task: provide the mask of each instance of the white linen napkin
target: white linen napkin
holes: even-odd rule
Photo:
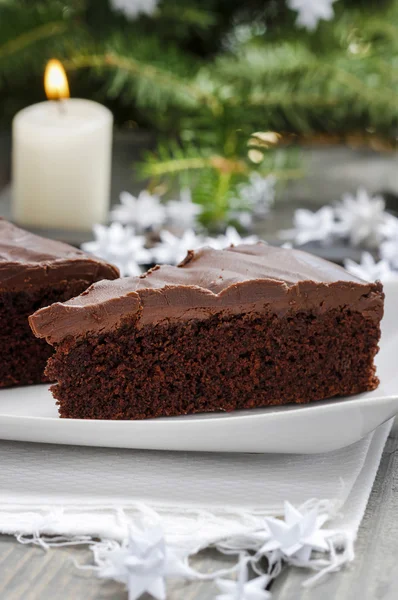
[[[374,462],[377,466],[391,424],[385,424],[355,444],[329,453],[304,455],[265,454],[201,453],[133,450],[50,445],[0,441],[0,529],[4,529],[2,514],[6,506],[16,505],[20,511],[24,506],[30,510],[46,507],[91,507],[102,508],[118,506],[128,509],[139,503],[146,503],[163,509],[184,507],[192,509],[241,510],[266,514],[280,514],[285,499],[298,506],[310,498],[328,499],[342,506],[351,499],[356,483],[360,482],[360,492],[357,503],[369,494],[374,477]]]
[[[128,538],[130,525],[140,519],[149,507],[156,511],[167,542],[187,556],[214,543],[240,551],[251,548],[267,516],[283,516],[285,500],[305,511],[315,506],[321,514],[329,518],[328,527],[337,532],[341,543],[349,546],[349,550],[337,564],[334,556],[322,564],[328,570],[335,570],[353,557],[353,546],[366,506],[382,453],[391,425],[391,420],[357,443],[334,452],[314,455],[283,455],[188,453],[147,451],[45,445],[0,441],[0,532],[17,535],[24,542],[29,535],[34,543],[52,544],[50,536],[59,535],[54,544],[68,540],[79,542],[94,538],[123,542]]]

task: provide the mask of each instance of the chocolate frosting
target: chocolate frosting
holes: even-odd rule
[[[172,320],[204,319],[221,312],[227,316],[242,313],[270,311],[282,315],[289,311],[312,310],[319,313],[336,307],[350,306],[377,321],[381,320],[383,309],[383,297],[381,284],[366,283],[351,275],[339,266],[302,251],[272,247],[261,242],[254,245],[242,245],[221,251],[208,248],[189,252],[186,258],[178,267],[166,266],[156,267],[142,276],[98,282],[74,299],[39,310],[29,320],[35,336],[46,338],[49,343],[56,344],[69,336],[82,337],[89,333],[98,333],[110,331],[127,319],[135,319],[137,328]]]
[[[119,273],[117,268],[97,258],[92,257],[66,244],[37,236],[19,228],[0,218],[0,291],[18,291],[47,286],[65,280],[85,280],[89,283],[93,281],[107,278],[114,279],[118,277]]]

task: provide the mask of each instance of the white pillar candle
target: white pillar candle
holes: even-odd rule
[[[52,101],[44,102],[25,108],[16,115],[13,122],[13,217],[17,223],[26,226],[76,230],[88,230],[94,224],[106,221],[109,205],[113,116],[109,110],[96,102],[80,99],[67,99],[59,103]]]

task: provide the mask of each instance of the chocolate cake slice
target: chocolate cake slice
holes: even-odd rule
[[[44,369],[53,349],[43,340],[36,340],[29,326],[28,317],[38,309],[57,301],[61,302],[79,294],[93,283],[102,279],[115,279],[119,274],[116,268],[98,259],[95,259],[68,245],[39,237],[18,228],[0,218],[0,387],[38,383],[47,380],[44,374]]]
[[[61,417],[100,419],[134,419],[215,411],[226,411],[292,403],[303,403],[375,389],[378,384],[373,361],[378,348],[384,296],[381,283],[366,283],[354,277],[338,266],[304,252],[259,245],[243,245],[219,251],[206,248],[192,253],[177,267],[166,266],[156,267],[142,276],[96,283],[77,298],[39,310],[29,319],[34,333],[55,346],[56,350],[47,367],[47,377],[57,382],[51,389],[57,400]]]

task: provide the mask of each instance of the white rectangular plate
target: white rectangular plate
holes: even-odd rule
[[[369,393],[299,406],[273,407],[246,411],[164,418],[139,421],[120,421],[60,419],[53,399],[46,385],[13,388],[0,391],[0,439],[48,443],[129,448],[193,451],[299,453],[315,453],[331,451],[354,443],[381,424],[398,413],[398,371],[396,364],[398,353],[398,326],[395,315],[395,308],[398,304],[398,281],[386,285],[386,313],[383,321],[381,350],[377,358],[378,371],[381,381],[380,388]]]

